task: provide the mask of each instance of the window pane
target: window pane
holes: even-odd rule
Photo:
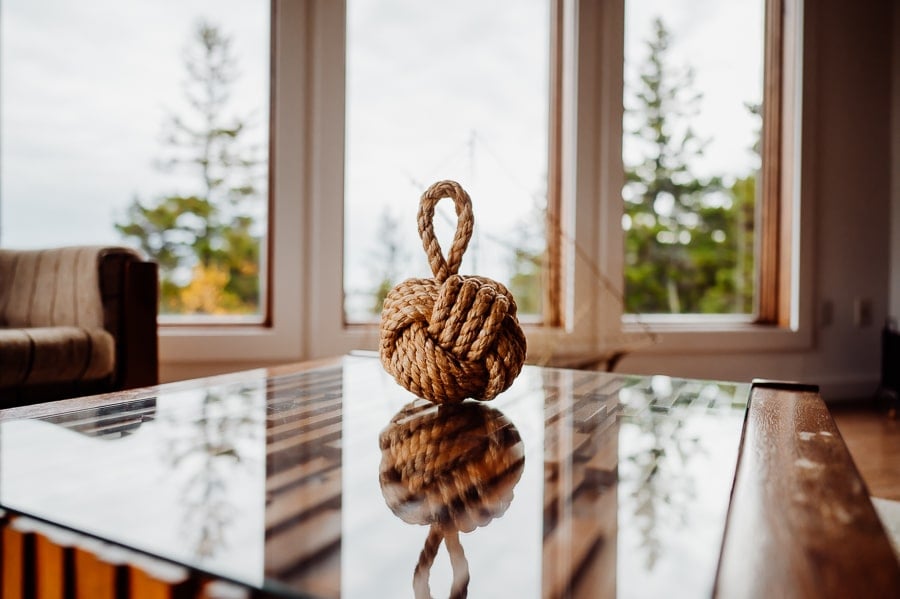
[[[625,303],[627,313],[728,313],[749,314],[754,312],[754,246],[760,148],[763,48],[763,1],[630,0],[626,2],[624,126],[623,155],[626,172],[623,225],[625,232]]]
[[[508,285],[516,298],[521,315],[541,313],[541,265],[546,246],[546,191],[547,169],[549,10],[547,0],[532,0],[503,3],[472,0],[451,3],[408,0],[349,0],[347,7],[347,109],[344,290],[346,319],[352,323],[377,319],[383,297],[393,285],[410,276],[432,277],[417,231],[416,218],[420,194],[437,179],[458,180],[472,197],[476,222],[475,232],[459,272],[487,276]],[[447,249],[457,222],[451,201],[439,203],[435,225],[442,248]]]
[[[78,244],[123,244],[142,248],[161,265],[161,314],[262,315],[264,239],[266,235],[269,101],[269,2],[262,0],[189,0],[163,3],[147,0],[73,2],[61,0],[4,0],[0,6],[0,74],[2,78],[0,159],[2,163],[0,241],[6,246],[28,248]]]

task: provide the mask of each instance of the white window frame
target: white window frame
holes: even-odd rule
[[[304,31],[309,23],[309,2],[289,0],[272,0],[271,114],[269,170],[270,191],[268,245],[265,251],[270,258],[267,291],[270,295],[267,322],[256,325],[198,324],[160,325],[160,358],[164,378],[180,378],[204,372],[189,369],[191,364],[231,364],[252,366],[300,360],[305,356],[305,320],[301,308],[305,294],[305,272],[310,246],[305,223],[310,222],[305,189],[309,164],[306,157],[304,138],[306,134],[305,116],[309,111],[309,56]],[[173,376],[166,376],[167,368],[183,368]]]
[[[791,199],[789,271],[790,315],[778,325],[758,325],[739,319],[633,318],[622,314],[622,304],[597,291],[595,267],[610,281],[623,280],[622,187],[624,172],[621,159],[624,1],[560,0],[562,6],[560,180],[563,238],[563,327],[526,325],[530,362],[567,364],[635,342],[643,353],[678,355],[686,352],[795,351],[812,345],[812,205],[800,198],[812,198],[810,154],[801,155],[800,146],[812,147],[811,102],[801,102],[801,87],[810,88],[811,69],[803,69],[802,1],[786,0],[785,27],[791,27],[783,57],[791,63],[792,81],[784,81],[784,122],[792,125],[783,131],[783,193]],[[346,10],[344,2],[329,0],[274,0],[272,142],[271,309],[269,326],[162,328],[161,336],[162,363],[220,362],[258,365],[343,354],[354,349],[377,349],[378,325],[346,324],[343,311],[343,275]],[[648,332],[656,338],[653,344],[639,343]]]
[[[813,233],[814,228],[813,197],[813,152],[801,152],[802,147],[814,148],[814,103],[809,96],[804,100],[803,89],[814,89],[812,78],[815,71],[806,65],[803,8],[803,0],[782,0],[781,61],[776,70],[781,88],[779,177],[777,183],[782,213],[777,234],[790,245],[782,249],[782,263],[779,270],[780,283],[785,289],[779,294],[782,307],[778,323],[758,324],[747,318],[722,316],[702,317],[655,315],[638,317],[627,315],[622,317],[623,331],[629,335],[648,330],[655,335],[657,343],[641,348],[642,352],[661,355],[700,352],[726,353],[731,352],[790,351],[807,349],[813,346]]]

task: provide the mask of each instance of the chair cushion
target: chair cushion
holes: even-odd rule
[[[0,328],[0,387],[20,385],[66,383],[80,381],[98,380],[113,375],[115,356],[114,338],[102,328],[86,328],[63,326],[59,327]]]

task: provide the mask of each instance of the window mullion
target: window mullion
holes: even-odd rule
[[[759,229],[757,254],[758,261],[757,323],[784,325],[785,310],[782,299],[785,290],[789,288],[789,281],[784,281],[783,254],[790,249],[783,244],[781,222],[783,217],[781,195],[782,104],[783,58],[783,0],[766,0],[763,113],[761,181],[758,214]]]
[[[564,325],[563,308],[565,299],[563,291],[563,267],[564,253],[562,229],[562,177],[563,141],[562,137],[563,117],[564,23],[564,0],[551,0],[550,7],[551,13],[549,85],[550,89],[549,110],[547,198],[547,248],[543,282],[544,288],[543,317],[545,326],[558,327]]]

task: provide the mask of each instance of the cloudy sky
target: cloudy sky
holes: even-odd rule
[[[508,280],[511,245],[516,244],[515,224],[532,217],[545,189],[548,97],[548,5],[544,0],[519,1],[511,11],[508,4],[473,1],[429,4],[410,0],[351,1],[348,13],[348,129],[346,250],[347,254],[346,289],[351,292],[371,286],[370,274],[385,252],[377,228],[382,213],[388,212],[397,220],[405,259],[404,274],[429,275],[417,236],[415,220],[417,197],[433,181],[447,177],[460,181],[472,195],[478,227],[461,270]],[[637,66],[646,58],[652,18],[661,16],[674,36],[670,56],[677,67],[694,67],[696,88],[705,96],[693,125],[701,137],[714,137],[705,158],[695,166],[698,174],[747,174],[753,167],[752,147],[755,125],[743,102],[760,100],[761,60],[751,49],[760,48],[762,17],[760,6],[736,0],[643,0],[626,3],[626,79],[635,81]],[[445,240],[450,238],[453,219],[449,208],[443,219]]]
[[[407,275],[431,276],[417,233],[416,218],[419,195],[430,184],[441,179],[457,179],[472,196],[477,226],[475,237],[461,269],[501,279],[507,278],[508,253],[492,242],[492,237],[509,238],[510,228],[519,219],[529,217],[534,195],[542,195],[546,177],[548,104],[548,9],[545,0],[520,0],[511,11],[507,3],[467,0],[451,3],[426,3],[409,0],[353,1],[348,12],[347,206],[346,237],[348,289],[365,285],[365,273],[379,253],[380,240],[371,229],[387,209],[398,222],[398,234],[408,258]],[[455,219],[450,201],[439,203],[445,216],[436,223],[448,238]]]
[[[206,18],[232,35],[242,74],[234,105],[239,114],[267,109],[268,79],[268,3],[262,0],[180,0],[174,3],[151,0],[93,0],[84,3],[65,0],[4,0],[0,6],[0,98],[0,244],[10,247],[35,247],[81,243],[121,242],[112,225],[135,195],[147,199],[183,188],[184,182],[156,170],[153,165],[166,149],[159,138],[166,113],[183,108],[180,84],[185,78],[182,56],[200,18]]]
[[[546,0],[427,2],[416,0],[349,0],[348,7],[346,218],[346,287],[350,293],[371,288],[382,243],[378,228],[382,213],[397,219],[404,258],[403,276],[427,275],[427,265],[416,234],[415,217],[420,191],[439,178],[460,180],[473,197],[478,228],[462,270],[507,280],[513,226],[532,216],[545,188],[547,154],[548,4]],[[167,112],[182,109],[183,53],[197,21],[205,17],[233,38],[241,72],[232,107],[237,115],[254,111],[264,121],[268,86],[268,2],[261,0],[98,0],[77,3],[66,0],[2,0],[0,12],[0,245],[14,247],[121,242],[112,226],[134,196],[147,199],[190,190],[193,181],[158,172],[152,165],[164,152],[159,133]],[[672,62],[693,67],[703,100],[695,126],[701,138],[715,136],[699,172],[746,174],[752,167],[753,122],[743,104],[760,98],[761,3],[741,0],[636,0],[626,2],[626,60],[632,66],[644,59],[652,18],[662,16],[673,34]],[[437,225],[449,236],[453,219],[445,215]],[[634,66],[626,67],[626,78],[633,77]]]

